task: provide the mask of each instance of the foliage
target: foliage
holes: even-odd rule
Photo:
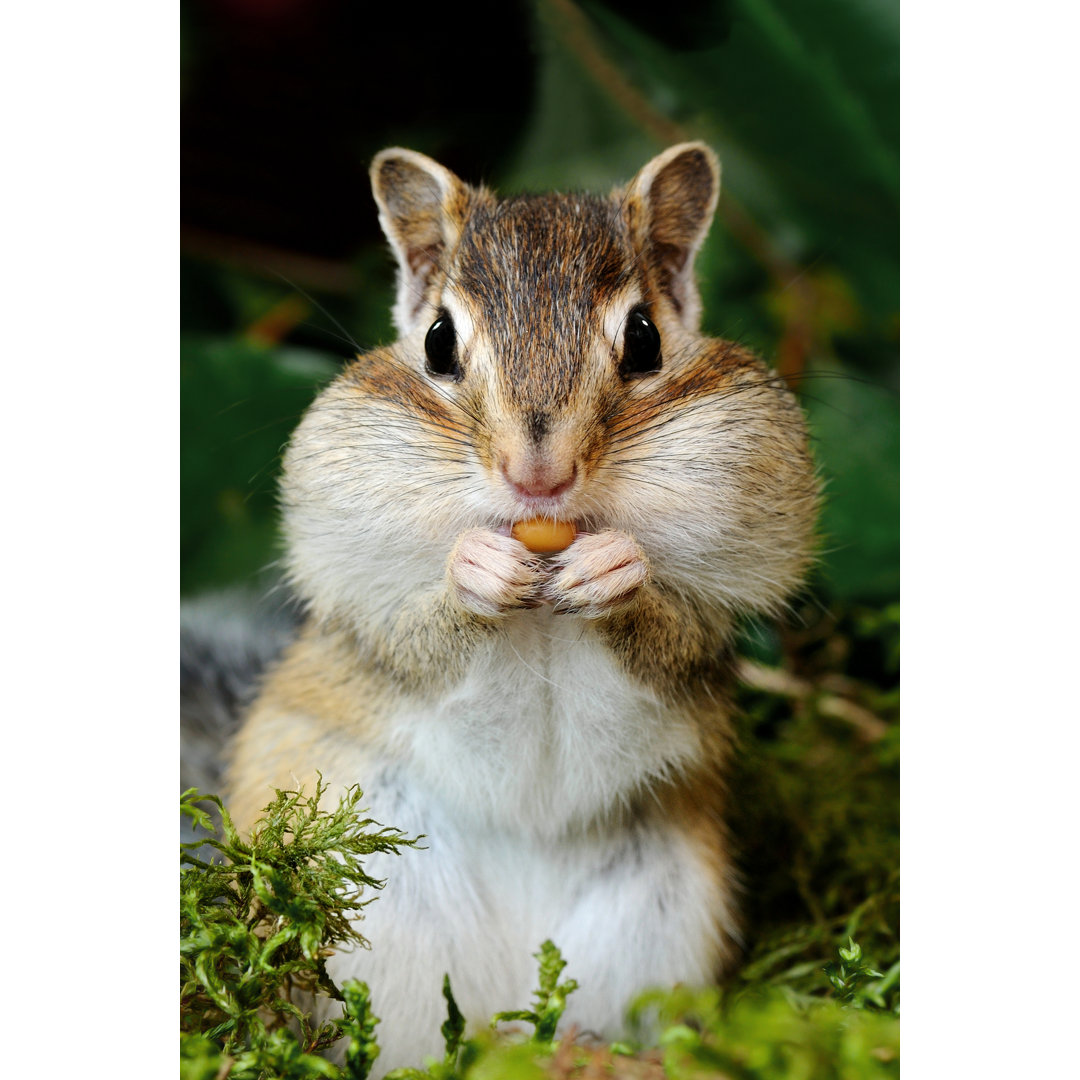
[[[834,999],[817,1000],[810,1009],[795,1010],[784,996],[774,991],[742,996],[729,1004],[718,991],[695,992],[679,989],[646,995],[635,1004],[636,1013],[652,1007],[660,1017],[663,1076],[676,1080],[711,1077],[740,1080],[843,1080],[899,1076],[899,1020],[887,1012],[856,1012]]]
[[[181,344],[181,436],[184,456],[181,478],[181,563],[183,584],[222,585],[244,580],[262,567],[275,551],[277,532],[276,477],[279,452],[318,387],[336,372],[336,363],[323,353],[287,346],[274,347],[249,337],[221,338],[188,333]]]
[[[543,1045],[553,1041],[557,1024],[565,1008],[567,996],[579,987],[573,978],[560,984],[557,979],[566,965],[554,944],[550,940],[544,942],[536,956],[539,963],[539,984],[534,1009],[503,1012],[497,1013],[491,1022],[494,1027],[498,1022],[524,1021],[534,1026],[533,1042]]]
[[[747,650],[774,666],[765,669],[786,679],[768,689],[745,680],[738,694],[739,748],[732,761],[731,835],[741,844],[740,863],[748,885],[743,899],[751,939],[747,959],[735,980],[737,989],[773,988],[799,1007],[821,994],[820,972],[853,937],[890,978],[877,987],[889,1009],[897,1006],[899,993],[899,710],[898,673],[899,611],[894,604],[877,610],[861,606],[824,612],[808,600],[775,627],[756,627],[746,640]]]
[[[880,1008],[886,1007],[880,987],[885,976],[871,967],[863,960],[861,947],[849,937],[847,946],[839,949],[839,960],[826,965],[824,970],[840,1001],[856,1008],[865,1007],[871,1003]]]
[[[404,1068],[396,1069],[387,1075],[388,1080],[453,1080],[458,1076],[464,1044],[465,1020],[453,996],[449,975],[444,975],[443,986],[443,995],[447,1003],[448,1015],[440,1030],[445,1042],[445,1054],[442,1063],[431,1058],[427,1063],[427,1069]]]
[[[326,960],[335,948],[368,946],[355,924],[368,900],[361,899],[365,888],[380,889],[384,883],[366,874],[361,860],[374,852],[394,852],[419,842],[358,815],[360,788],[348,788],[333,812],[318,808],[326,789],[320,778],[313,794],[279,791],[245,840],[240,836],[220,799],[190,790],[181,795],[181,811],[210,837],[181,845],[180,908],[181,1055],[184,1080],[196,1080],[231,1061],[229,1075],[239,1080],[264,1076],[299,1077],[335,1075],[318,1052],[345,1036],[351,1076],[363,1076],[375,1053],[366,989],[353,985],[339,990],[326,974]],[[320,993],[344,1002],[344,1020],[313,1027],[309,1012],[297,1003]],[[220,836],[211,814],[200,803],[212,804],[220,817]]]

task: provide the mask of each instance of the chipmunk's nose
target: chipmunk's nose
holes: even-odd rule
[[[566,492],[573,486],[577,473],[576,463],[572,463],[569,471],[562,465],[547,461],[528,460],[520,461],[504,459],[501,463],[501,471],[504,479],[517,495],[530,499],[552,499],[557,498]]]

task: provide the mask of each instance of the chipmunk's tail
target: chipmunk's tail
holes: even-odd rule
[[[278,590],[253,592],[228,590],[181,602],[180,666],[181,732],[181,791],[196,786],[201,793],[220,794],[228,744],[238,727],[243,711],[256,693],[261,675],[296,634],[300,617],[297,607]]]

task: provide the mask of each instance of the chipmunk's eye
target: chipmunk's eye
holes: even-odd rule
[[[453,322],[449,314],[443,311],[430,326],[425,339],[426,365],[428,372],[434,375],[460,380],[463,374],[458,358],[457,337]]]
[[[619,374],[625,379],[634,378],[659,371],[662,364],[660,334],[655,325],[642,309],[636,308],[628,316],[625,327],[622,359],[619,368]]]

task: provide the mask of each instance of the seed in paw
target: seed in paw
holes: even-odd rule
[[[547,554],[565,550],[574,540],[577,534],[576,526],[571,522],[559,521],[542,518],[537,518],[514,523],[511,533],[512,537],[520,542],[530,551],[536,554]]]

